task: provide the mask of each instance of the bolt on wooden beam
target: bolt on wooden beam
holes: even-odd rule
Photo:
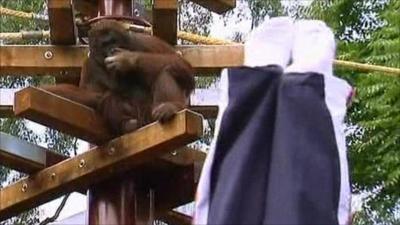
[[[45,168],[55,164],[69,157],[48,150],[39,146],[34,145],[20,139],[4,133],[0,132],[0,164],[15,170],[29,174],[31,174]]]
[[[200,5],[214,12],[221,14],[236,7],[236,0],[191,0],[191,1]]]
[[[54,46],[46,45],[48,46],[10,45],[8,46],[0,46],[0,75],[20,75],[24,76],[35,75],[50,75],[60,76],[72,74],[79,74],[84,60],[87,56],[89,48],[80,46]]]
[[[11,45],[9,46],[0,46],[0,76],[5,75],[20,75],[24,76],[31,75],[48,75],[63,76],[67,77],[71,74],[79,74],[82,63],[87,56],[88,50],[87,46],[31,46]],[[195,75],[207,76],[214,75],[222,69],[229,67],[242,66],[244,54],[243,45],[184,45],[182,46],[177,46],[176,50],[180,52],[185,59],[199,72]]]
[[[135,132],[117,138],[100,147],[93,149],[75,157],[63,161],[57,164],[42,170],[32,176],[24,178],[17,182],[0,190],[0,220],[8,218],[28,209],[32,208],[70,192],[82,189],[112,176],[116,175],[157,158],[180,147],[196,140],[202,135],[202,118],[198,114],[185,110],[178,113],[176,117],[170,121],[164,124],[154,123],[140,129]]]

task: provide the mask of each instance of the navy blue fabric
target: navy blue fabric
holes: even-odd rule
[[[316,74],[282,74],[282,70],[278,67],[250,68],[245,67],[230,69],[228,74],[229,84],[229,103],[222,118],[211,174],[211,188],[210,205],[208,219],[209,224],[337,224],[337,212],[340,189],[340,167],[333,126],[325,101],[323,76]]]

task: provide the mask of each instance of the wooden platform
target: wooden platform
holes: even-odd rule
[[[188,111],[182,111],[170,122],[164,125],[156,123],[147,126],[135,132],[113,140],[105,145],[96,148],[70,159],[64,161],[40,171],[32,176],[23,179],[15,183],[0,190],[0,221],[30,208],[34,207],[70,192],[81,189],[104,179],[141,165],[169,152],[173,151],[184,145],[194,141],[202,135],[202,119],[198,115]]]
[[[191,94],[190,103],[191,103],[189,109],[195,112],[202,114],[205,119],[209,119],[216,118],[218,111],[218,98],[219,100],[218,90],[214,89],[196,89],[192,95]],[[14,112],[13,108],[14,102],[14,94],[20,89],[0,89],[0,118],[7,118],[14,117]]]

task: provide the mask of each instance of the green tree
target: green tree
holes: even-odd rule
[[[351,111],[349,121],[356,127],[353,135],[349,138],[353,171],[354,186],[356,191],[366,191],[374,193],[367,200],[368,204],[364,207],[370,217],[379,222],[380,218],[374,215],[374,210],[378,211],[385,218],[394,218],[400,203],[400,87],[400,77],[390,77],[380,73],[369,73],[356,78],[355,83],[358,88],[358,98]],[[391,0],[379,14],[381,27],[370,34],[371,37],[365,45],[365,51],[360,58],[365,62],[393,67],[400,68],[400,22],[399,18],[400,2],[395,0]],[[400,223],[400,218],[397,216],[397,223]]]
[[[364,73],[343,68],[336,68],[336,74],[347,80],[357,88],[357,96],[353,105],[348,114],[349,136],[347,141],[349,148],[353,188],[354,193],[369,193],[363,204],[363,210],[356,219],[356,224],[391,224],[400,223],[398,214],[400,201],[400,114],[400,97],[399,78],[388,76],[382,73]],[[400,28],[399,9],[400,1],[394,0],[335,0],[313,1],[309,4],[299,1],[292,1],[288,4],[279,5],[276,1],[248,0],[240,0],[247,3],[251,11],[251,19],[255,25],[266,16],[287,15],[300,19],[319,19],[324,21],[333,29],[338,40],[338,58],[346,60],[400,68]]]

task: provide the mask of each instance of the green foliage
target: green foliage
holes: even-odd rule
[[[370,193],[363,205],[363,210],[357,214],[355,224],[398,224],[399,216],[394,214],[399,211],[400,197],[400,78],[388,76],[381,73],[373,73],[367,74],[344,68],[336,68],[336,74],[347,80],[357,88],[357,97],[348,115],[348,140],[353,186],[354,193]],[[313,1],[310,5],[300,1],[293,1],[280,7],[276,1],[241,0],[248,3],[254,26],[267,15],[272,16],[286,14],[298,19],[317,19],[325,21],[334,31],[338,40],[338,58],[346,60],[400,68],[400,30],[399,7],[400,1],[396,0],[335,0]]]
[[[375,194],[368,199],[368,205],[364,208],[369,212],[376,210],[389,214],[394,215],[396,207],[400,201],[400,82],[400,78],[386,76],[377,72],[354,79],[358,89],[358,94],[357,101],[351,111],[349,121],[352,124],[356,125],[355,132],[349,137],[353,170],[353,178],[356,191],[369,191]],[[400,2],[395,0],[391,0],[379,15],[384,25],[371,34],[371,38],[366,45],[367,51],[365,55],[361,56],[364,61],[377,64],[400,68],[400,21],[398,17],[400,8]],[[379,187],[379,191],[375,190]]]
[[[356,215],[356,224],[370,224],[374,223],[389,224],[394,221],[399,222],[395,215],[400,202],[400,85],[400,78],[380,73],[373,73],[367,74],[342,68],[337,68],[336,73],[348,80],[357,88],[357,96],[348,115],[349,132],[348,142],[352,172],[353,189],[354,193],[369,193],[363,205],[363,210]],[[373,0],[366,1],[352,0],[333,0],[331,1],[315,1],[306,11],[305,18],[311,18],[322,19],[334,29],[337,37],[341,40],[338,44],[338,54],[340,59],[400,68],[400,22],[399,17],[400,1],[392,0],[377,1]]]
[[[248,0],[248,5],[251,11],[252,21],[252,27],[257,27],[257,25],[261,22],[262,22],[263,18],[267,15],[271,17],[281,16],[284,15],[284,9],[282,4],[280,0],[267,0],[269,1],[261,0]]]

